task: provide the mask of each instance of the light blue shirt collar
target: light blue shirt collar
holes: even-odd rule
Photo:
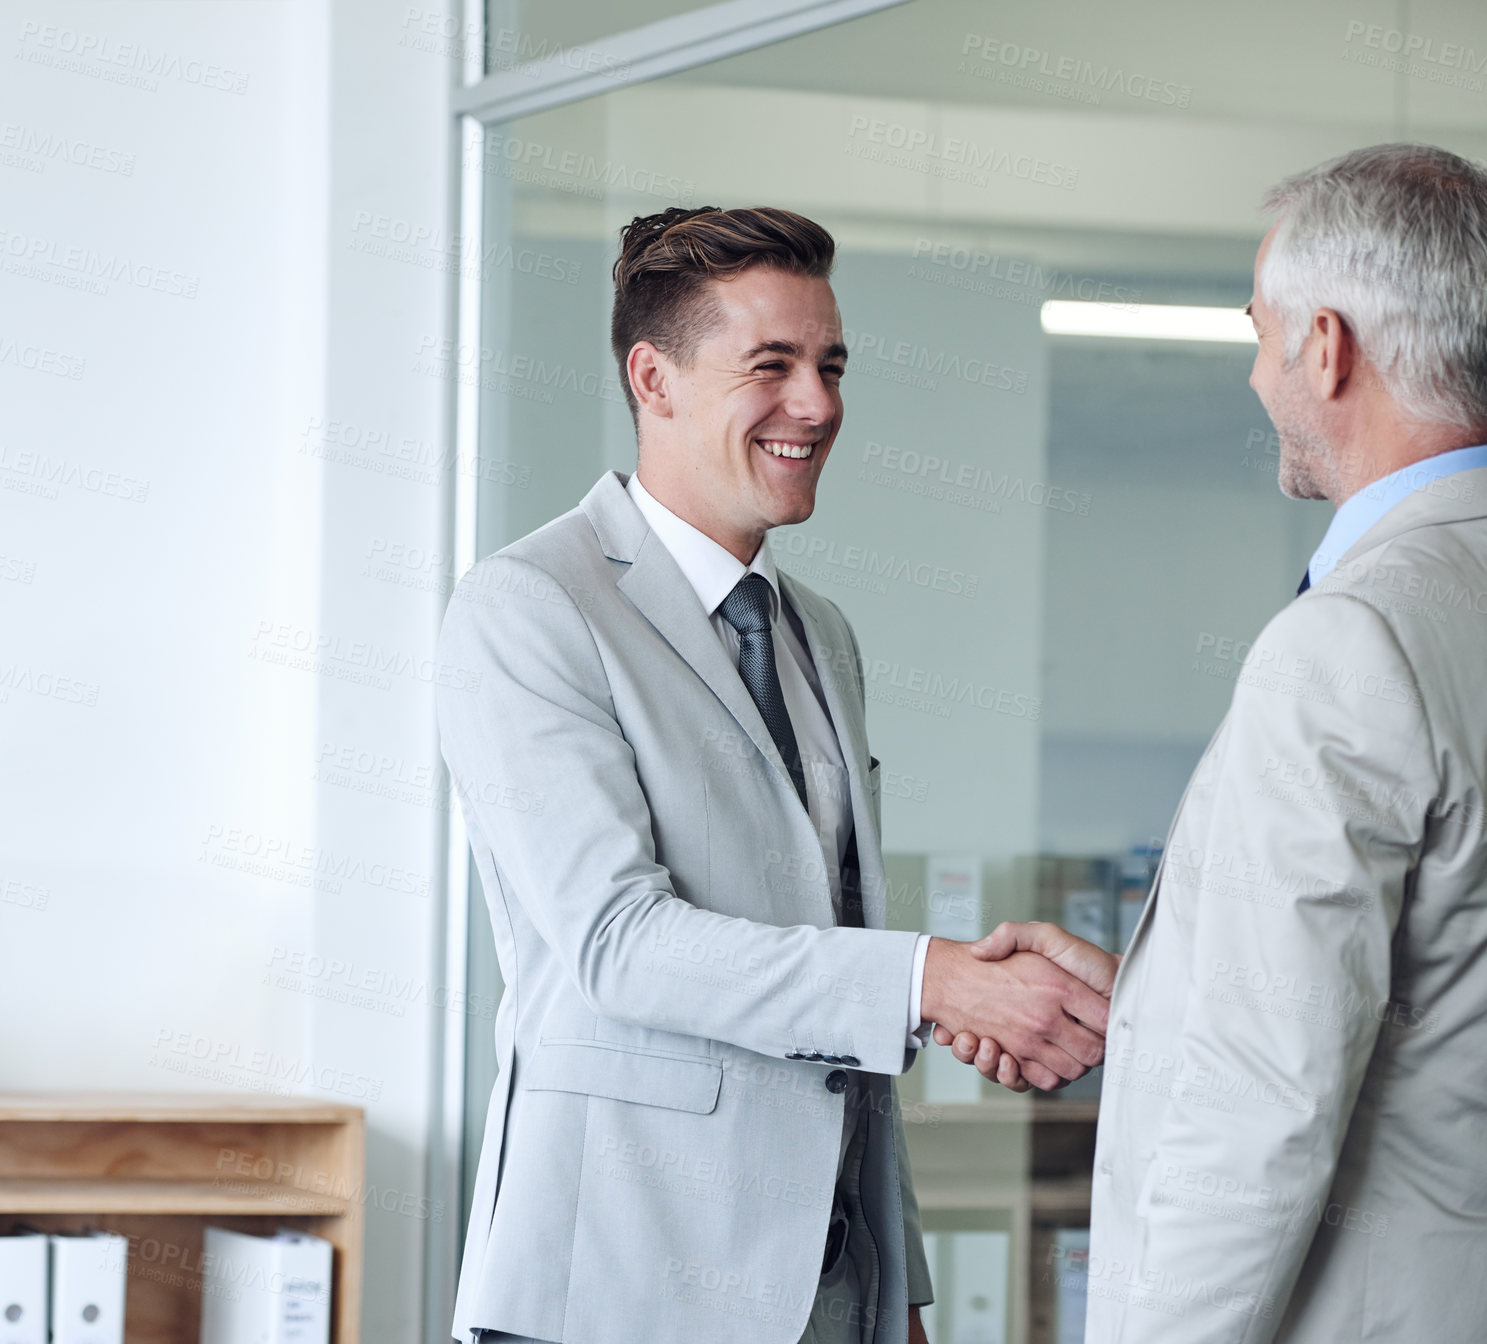
[[[1383,517],[1412,494],[1428,488],[1439,479],[1465,471],[1487,467],[1487,444],[1453,450],[1430,457],[1376,480],[1346,500],[1339,508],[1308,566],[1309,581],[1315,585],[1328,575],[1347,552]]]

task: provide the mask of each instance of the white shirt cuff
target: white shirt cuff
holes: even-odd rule
[[[908,1049],[922,1048],[928,1044],[932,1024],[921,1020],[922,989],[927,953],[931,935],[921,933],[916,942],[911,980],[908,1019]]]

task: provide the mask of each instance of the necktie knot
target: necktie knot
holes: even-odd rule
[[[720,605],[719,609],[725,620],[742,636],[750,634],[762,634],[770,631],[770,584],[761,574],[752,573],[746,575],[734,588]]]

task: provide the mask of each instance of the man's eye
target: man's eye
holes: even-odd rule
[[[756,371],[766,371],[764,370],[775,371],[782,370],[786,367],[782,361],[773,361],[756,366]]]
[[[821,374],[824,380],[836,382],[840,380],[844,375],[845,371],[844,367],[834,366],[829,366],[821,369]]]

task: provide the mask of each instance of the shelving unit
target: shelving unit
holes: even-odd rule
[[[935,1074],[928,1051],[898,1082],[911,1167],[925,1229],[949,1233],[985,1231],[1007,1232],[1006,1338],[1010,1344],[1051,1344],[1057,1338],[1059,1298],[1066,1310],[1077,1293],[1078,1267],[1054,1256],[1059,1229],[1088,1229],[1101,1077],[1093,1072],[1055,1094],[1014,1094],[976,1079],[957,1061]],[[1045,919],[1110,948],[1124,947],[1150,886],[1160,853],[1146,847],[1129,853],[1080,855],[1032,853],[982,857],[978,874],[964,856],[947,868],[924,852],[884,852],[891,927],[961,939],[978,938],[1004,920]],[[937,873],[970,868],[974,879],[961,888]]]
[[[306,1098],[206,1094],[0,1093],[0,1229],[22,1226],[53,1232],[109,1231],[129,1238],[125,1344],[196,1344],[199,1332],[203,1230],[209,1224],[262,1235],[287,1226],[323,1237],[333,1244],[332,1344],[358,1344],[361,1282],[364,1178],[364,1120],[361,1108]]]
[[[968,1212],[996,1210],[1003,1214],[1012,1234],[1009,1293],[1009,1339],[1044,1344],[1052,1340],[1054,1283],[1049,1258],[1056,1228],[1088,1226],[1098,1100],[1004,1094],[964,1103],[919,1102],[903,1111],[916,1189],[925,1226],[958,1224]]]

